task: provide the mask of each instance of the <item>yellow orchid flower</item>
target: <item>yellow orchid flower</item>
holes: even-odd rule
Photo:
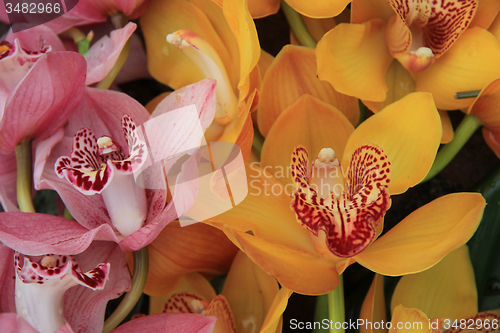
[[[361,333],[371,333],[375,330],[373,324],[378,323],[380,333],[393,332],[444,332],[448,333],[457,332],[498,332],[500,325],[500,310],[478,313],[477,294],[474,278],[474,274],[467,246],[464,245],[451,252],[437,264],[426,271],[402,277],[397,286],[392,297],[391,304],[392,317],[390,322],[386,321],[383,282],[383,276],[376,275],[361,309],[359,327]],[[383,321],[387,323],[382,327],[380,325]]]
[[[248,9],[250,13],[254,19],[265,17],[277,13],[280,7],[280,0],[248,0]],[[211,0],[217,3],[221,8],[223,4],[223,0]]]
[[[360,98],[372,110],[376,112],[389,104],[414,91],[424,91],[432,93],[437,108],[443,110],[463,109],[469,107],[472,101],[466,99],[456,100],[453,93],[481,89],[489,82],[500,75],[500,42],[487,30],[498,11],[498,2],[473,0],[459,1],[376,0],[353,0],[351,10],[351,23],[338,25],[324,36],[317,46],[318,74],[320,78],[331,83],[335,89],[342,93]]]
[[[291,6],[295,10],[301,14],[308,17],[315,18],[327,18],[334,17],[340,14],[352,0],[314,0],[310,1],[298,0],[285,0],[287,4]]]
[[[217,79],[216,96],[217,107],[214,121],[205,134],[208,142],[222,141],[238,143],[248,157],[251,145],[253,130],[249,115],[251,110],[255,108],[258,98],[257,90],[261,80],[257,64],[261,52],[255,27],[253,20],[247,9],[246,0],[230,1],[223,1],[221,8],[216,2],[200,0],[153,0],[140,20],[146,43],[149,70],[155,79],[175,89],[191,84],[205,78]]]
[[[392,276],[415,273],[431,267],[450,251],[465,243],[475,231],[481,218],[485,203],[481,195],[470,193],[453,194],[438,199],[422,207],[408,216],[395,227],[378,239],[383,227],[383,212],[391,205],[386,193],[396,195],[421,182],[431,167],[441,136],[441,124],[430,93],[414,93],[389,106],[368,119],[355,129],[346,117],[337,109],[306,94],[282,113],[275,122],[267,136],[263,149],[260,167],[249,165],[247,169],[249,193],[246,199],[233,209],[205,222],[221,229],[243,251],[267,272],[275,276],[281,284],[297,292],[307,294],[324,294],[336,288],[338,283],[338,276],[347,266],[356,261],[370,270]],[[354,186],[358,191],[353,196],[333,199],[335,204],[328,207],[318,205],[313,208],[316,232],[306,220],[307,229],[300,225],[305,218],[290,209],[297,206],[290,197],[294,189],[294,179],[287,172],[292,153],[297,145],[303,146],[311,156],[318,156],[322,148],[332,148],[339,158],[330,165],[346,171],[345,176],[337,176],[334,181],[344,184],[344,177],[348,189]],[[385,156],[389,164],[390,179],[389,183],[370,178],[369,156]],[[355,251],[331,251],[329,236],[341,232],[332,239],[345,243],[343,247]],[[367,235],[364,239],[355,235],[358,229]],[[360,159],[358,153],[360,149],[365,153],[366,159]],[[318,214],[330,208],[327,218]],[[373,202],[377,208],[371,211]],[[379,204],[380,196],[385,202]],[[378,149],[380,154],[371,154]],[[346,235],[355,236],[347,240]],[[339,203],[347,205],[339,208]],[[303,175],[299,181],[306,180]]]
[[[236,333],[255,332],[270,333],[281,332],[281,316],[286,307],[291,291],[284,287],[280,289],[276,279],[266,273],[256,265],[243,253],[239,252],[236,256],[229,271],[221,294],[217,295],[207,279],[196,273],[189,274],[183,277],[178,287],[171,292],[161,297],[150,297],[150,314],[165,312],[198,313],[218,318],[213,332],[222,333]]]

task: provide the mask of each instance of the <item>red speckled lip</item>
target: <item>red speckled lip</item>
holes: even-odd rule
[[[321,229],[326,233],[326,242],[330,251],[338,257],[351,257],[363,251],[375,238],[375,229],[382,219],[391,203],[387,188],[390,181],[390,163],[381,148],[369,143],[358,148],[353,154],[347,175],[346,189],[337,197],[331,192],[331,202],[320,197],[309,182],[308,164],[309,162],[307,150],[303,147],[296,147],[292,155],[291,169],[296,185],[296,190],[292,195],[291,209],[296,213],[296,219],[316,237]]]
[[[101,290],[104,288],[109,276],[110,264],[100,264],[95,268],[85,273],[83,273],[79,265],[71,256],[65,255],[59,255],[49,254],[38,260],[34,261],[29,257],[16,252],[15,255],[15,266],[17,275],[23,283],[34,283],[42,285],[47,284],[52,287],[57,287],[57,283],[68,284],[60,282],[65,278],[70,277],[73,281],[72,285],[81,285],[94,290]],[[42,259],[48,257],[52,259],[53,265],[46,267],[42,265]],[[21,260],[23,263],[21,266]]]
[[[55,171],[59,178],[65,178],[80,192],[87,195],[91,195],[102,192],[112,180],[114,172],[128,175],[139,169],[144,163],[147,157],[147,151],[145,142],[140,139],[137,132],[136,124],[128,115],[124,115],[121,120],[124,136],[128,144],[129,157],[126,157],[121,148],[115,143],[113,151],[100,154],[96,138],[92,132],[85,127],[75,134],[73,142],[73,148],[70,156],[63,156],[57,159],[55,166]]]

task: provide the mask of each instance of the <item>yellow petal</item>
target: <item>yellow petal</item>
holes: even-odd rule
[[[242,333],[260,331],[266,317],[276,296],[277,296],[279,289],[276,279],[265,272],[248,258],[243,252],[239,252],[235,258],[227,276],[222,293],[228,301],[231,307],[235,321],[237,332]]]
[[[467,246],[464,245],[451,252],[438,263],[429,269],[420,273],[403,276],[398,283],[393,295],[391,303],[392,310],[399,304],[408,307],[417,308],[421,310],[430,318],[450,318],[451,320],[467,318],[476,314],[478,310],[477,301],[477,292],[476,288],[473,268],[471,263]]]
[[[191,272],[202,272],[210,274],[221,274],[227,271],[236,252],[236,248],[218,229],[199,223],[181,228],[178,222],[171,222],[149,246],[149,254],[150,262],[147,282],[144,292],[153,296],[161,296],[176,288],[180,277]]]
[[[260,55],[260,46],[254,22],[250,14],[246,8],[246,1],[242,0],[236,1],[223,1],[223,13],[229,27],[233,34],[238,46],[239,52],[239,77],[238,88],[240,92],[240,101],[242,100],[251,93],[250,86],[249,75],[257,65]]]
[[[405,96],[415,91],[416,83],[410,72],[403,67],[399,61],[393,59],[385,75],[385,81],[388,89],[386,99],[382,102],[376,102],[363,100],[363,102],[369,109],[375,113],[378,112],[387,106],[401,99]]]
[[[333,89],[329,83],[319,80],[316,75],[316,59],[314,49],[300,46],[287,45],[281,50],[268,70],[263,80],[261,98],[259,106],[258,121],[260,130],[263,136],[267,136],[273,124],[282,112],[288,107],[294,103],[304,94],[308,94],[324,102],[334,106],[346,115],[353,125],[357,124],[359,116],[359,107],[356,99],[339,93]]]
[[[362,23],[374,19],[381,19],[387,22],[391,16],[395,15],[395,14],[392,8],[389,4],[387,0],[353,0],[351,4],[351,23],[356,24]]]
[[[268,168],[269,172],[279,179],[284,184],[292,183],[291,175],[289,171],[292,153],[297,144],[304,146],[314,160],[322,148],[332,148],[338,156],[342,155],[347,140],[354,129],[352,125],[346,117],[334,107],[319,100],[305,93],[283,112],[275,122],[264,143],[261,158],[263,168]]]
[[[253,18],[260,18],[271,15],[277,13],[280,7],[280,0],[248,0],[248,9]]]
[[[176,288],[167,294],[163,296],[150,296],[149,314],[153,314],[162,313],[166,301],[173,295],[177,293],[186,292],[194,293],[198,295],[205,300],[209,301],[216,297],[216,293],[208,280],[199,273],[191,273],[180,277],[179,282]]]
[[[364,323],[381,323],[382,321],[386,322],[385,300],[384,291],[384,277],[378,274],[375,274],[374,279],[368,292],[365,298],[361,309],[359,318],[364,320]],[[359,327],[361,333],[370,333],[374,332],[379,333],[386,333],[387,329],[381,327],[378,329],[363,324],[363,325]]]
[[[171,45],[166,42],[166,36],[171,33],[180,29],[188,29],[196,32],[201,35],[204,39],[209,41],[212,46],[222,54],[221,58],[224,63],[229,62],[229,56],[226,49],[206,15],[195,5],[191,2],[179,0],[171,1],[158,1],[152,2],[140,19],[141,27],[145,37],[148,60],[148,67],[150,72],[155,79],[175,89],[200,81],[204,78],[201,72],[191,59],[185,56],[182,51]],[[164,70],[167,63],[170,70]]]
[[[160,102],[172,92],[164,92],[154,98],[150,101],[148,103],[145,107],[147,111],[151,114],[155,109]]]
[[[391,181],[389,185],[389,191],[391,195],[405,192],[408,188],[418,184],[427,174],[434,160],[441,139],[442,133],[440,118],[430,94],[422,93],[412,93],[397,102],[392,104],[363,122],[354,132],[349,139],[340,165],[349,165],[352,153],[360,146],[366,143],[371,143],[381,147],[391,163]]]
[[[429,318],[423,312],[418,309],[410,308],[406,308],[402,305],[398,305],[394,310],[393,315],[391,320],[392,326],[390,330],[389,328],[389,333],[428,333],[432,330],[429,329]]]
[[[237,333],[235,322],[229,303],[223,295],[217,295],[211,302],[206,310],[205,316],[213,316],[217,318],[213,331],[213,333]]]
[[[378,101],[383,101],[386,97],[385,73],[392,59],[385,42],[385,21],[375,19],[362,24],[340,24],[325,35],[317,45],[316,52],[318,67],[318,77],[329,82],[338,92],[365,100]]]
[[[308,16],[314,18],[324,18],[333,17],[339,15],[346,7],[352,0],[312,0],[308,1],[298,0],[285,0],[295,10],[303,15]]]
[[[338,285],[338,273],[336,269],[336,262],[323,259],[319,254],[313,255],[301,250],[282,246],[276,244],[240,231],[231,231],[227,227],[222,226],[227,236],[234,242],[258,265],[269,274],[274,275],[281,285],[286,287],[295,292],[311,295],[317,295],[324,294],[335,289]],[[345,259],[338,259],[344,263]]]
[[[488,29],[496,17],[500,10],[500,2],[496,0],[481,0],[477,2],[478,7],[469,28],[476,27],[480,27],[486,29]]]
[[[454,137],[454,132],[452,124],[447,111],[444,111],[438,110],[440,115],[442,125],[443,133],[441,141],[442,145],[443,144],[449,143]]]
[[[238,137],[235,142],[240,148],[241,149],[244,161],[246,161],[250,155],[252,149],[253,139],[254,132],[253,127],[252,119],[250,115],[248,115],[244,125]]]
[[[441,260],[446,254],[467,242],[474,233],[481,219],[485,204],[484,198],[479,193],[455,193],[437,199],[415,211],[399,223],[387,233],[378,239],[360,254],[354,257],[360,264],[380,274],[391,276],[410,274],[422,271],[431,267]]]
[[[447,110],[461,109],[466,108],[472,104],[473,99],[455,99],[453,95],[457,92],[476,90],[481,90],[487,83],[500,76],[500,44],[491,33],[483,29],[476,27],[477,28],[467,29],[448,51],[431,66],[423,71],[416,73],[417,91],[426,91],[433,94],[434,100],[438,109]]]
[[[285,287],[282,287],[274,299],[270,309],[266,317],[261,329],[261,333],[277,333],[281,332],[282,321],[280,320],[283,313],[287,306],[288,300],[292,293],[292,291]]]
[[[336,22],[334,18],[327,18],[317,19],[305,16],[301,16],[310,34],[315,40],[317,43],[323,36],[323,35],[332,29],[336,26]]]
[[[242,202],[232,209],[204,222],[219,227],[226,224],[230,229],[243,232],[251,230],[254,235],[258,238],[262,238],[268,241],[285,247],[289,247],[313,255],[317,253],[315,248],[310,240],[308,231],[297,223],[293,212],[290,208],[291,199],[290,192],[292,189],[292,185],[285,187],[277,180],[262,170],[258,164],[246,165],[246,169],[249,189],[248,195]]]
[[[497,40],[500,40],[500,15],[497,15],[493,22],[491,24],[487,31],[491,32],[494,35]]]

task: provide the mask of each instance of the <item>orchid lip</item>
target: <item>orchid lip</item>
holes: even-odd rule
[[[121,122],[125,139],[128,146],[128,158],[120,147],[112,138],[105,136],[97,139],[89,129],[84,128],[75,135],[71,155],[59,157],[55,164],[55,171],[59,178],[65,178],[80,192],[85,195],[101,194],[112,222],[114,226],[122,236],[126,237],[141,228],[147,216],[147,202],[145,189],[138,186],[135,181],[134,172],[140,169],[144,164],[147,158],[147,149],[145,141],[139,137],[137,126],[128,115],[124,115]]]
[[[359,253],[375,239],[375,228],[379,224],[390,205],[390,197],[387,190],[389,182],[390,163],[380,147],[370,144],[365,144],[354,151],[350,164],[345,173],[339,173],[346,178],[345,189],[337,194],[330,190],[327,197],[315,186],[319,177],[312,174],[308,167],[308,154],[306,149],[300,146],[296,147],[293,153],[291,166],[292,174],[296,184],[296,189],[292,196],[291,208],[295,212],[297,221],[310,231],[313,242],[321,254],[325,253],[325,245],[331,253],[338,257],[351,257]],[[330,168],[338,168],[342,170],[335,160],[333,150],[322,150],[319,157],[314,161],[312,171],[317,161],[327,161]],[[324,232],[325,243],[320,244],[316,239]]]
[[[73,286],[80,285],[95,290],[103,290],[109,277],[110,264],[100,264],[95,268],[85,273],[81,269],[76,261],[71,256],[49,254],[39,258],[26,256],[16,252],[14,258],[16,273],[15,302],[18,315],[23,317],[29,324],[42,333],[52,333],[65,324],[63,296],[65,292]]]

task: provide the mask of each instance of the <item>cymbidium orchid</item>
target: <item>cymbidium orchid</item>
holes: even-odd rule
[[[255,26],[243,0],[235,1],[223,1],[222,8],[212,1],[196,1],[170,0],[152,2],[141,18],[141,25],[145,36],[149,69],[155,79],[175,89],[198,81],[204,78],[212,78],[217,80],[216,95],[217,106],[214,121],[207,131],[207,141],[236,142],[242,149],[244,156],[248,156],[251,146],[253,131],[249,114],[257,102],[257,90],[260,85],[260,77],[257,64],[260,54],[260,49]],[[168,64],[169,70],[164,69]]]
[[[368,107],[376,112],[400,98],[414,91],[426,91],[432,93],[438,109],[447,110],[465,108],[471,105],[471,100],[456,100],[453,93],[481,89],[500,74],[500,43],[487,29],[499,8],[494,2],[486,2],[478,8],[478,0],[442,2],[404,0],[384,1],[353,0],[351,11],[351,23],[338,25],[324,36],[317,46],[318,72],[320,79],[327,80],[340,92],[362,99]],[[477,11],[479,19],[473,19]]]
[[[378,332],[400,331],[406,323],[405,332],[496,332],[500,324],[500,310],[478,313],[477,294],[474,278],[474,273],[467,247],[463,246],[451,252],[437,264],[426,271],[402,277],[395,289],[391,302],[392,319]],[[366,321],[377,322],[385,321],[385,305],[383,285],[383,277],[377,274],[366,297],[361,310],[360,318]],[[371,333],[373,329],[368,326],[360,326],[360,333]],[[390,324],[392,328],[388,330],[386,326]]]
[[[178,158],[194,145],[200,147],[202,136],[197,130],[206,128],[214,114],[214,81],[206,80],[173,93],[157,107],[156,118],[151,118],[152,126],[141,127],[143,135],[139,135],[139,129],[149,118],[149,113],[139,104],[125,94],[97,89],[87,88],[83,102],[69,120],[64,132],[60,132],[38,145],[35,163],[35,189],[56,189],[72,216],[92,234],[104,231],[106,239],[118,242],[124,251],[137,250],[149,244],[167,224],[185,212],[191,205],[196,195],[196,184],[187,185],[182,192],[175,191],[172,198],[167,202],[166,176],[163,172],[162,161],[153,159],[159,153],[170,158],[166,172]],[[166,112],[191,104],[196,105],[198,114],[194,119],[177,112],[174,117],[166,118],[160,116]],[[194,154],[184,165],[178,181],[197,172],[196,158]],[[145,135],[150,147],[145,146]],[[145,163],[144,169],[136,172]]]
[[[197,313],[218,317],[213,333],[269,332],[267,333],[281,332],[281,316],[287,304],[291,291],[284,287],[280,289],[275,279],[266,273],[254,263],[243,253],[239,252],[235,257],[227,276],[221,294],[217,295],[207,279],[197,273],[192,273],[184,276],[176,289],[161,297],[151,297],[150,304],[150,313]]]
[[[102,330],[106,303],[130,288],[130,276],[127,269],[124,255],[116,244],[108,242],[98,242],[91,244],[89,248],[80,254],[74,255],[41,254],[48,250],[61,250],[67,253],[72,253],[66,248],[58,248],[56,239],[53,244],[41,243],[33,239],[29,244],[13,241],[11,246],[31,255],[21,254],[1,244],[2,259],[1,263],[2,299],[1,312],[15,312],[29,323],[36,331],[52,333],[61,328],[67,326],[76,332],[96,332]],[[51,219],[51,216],[38,214],[40,219]],[[6,233],[2,232],[2,242],[8,237]],[[73,253],[82,252],[76,246]],[[13,213],[13,217],[24,213]]]
[[[355,129],[342,113],[333,107],[316,101],[306,94],[281,114],[272,127],[264,144],[260,168],[252,165],[247,168],[250,192],[246,199],[232,210],[205,222],[223,230],[234,243],[266,271],[276,277],[280,283],[294,291],[309,294],[323,294],[337,288],[338,276],[347,266],[356,261],[367,268],[385,275],[402,275],[425,270],[440,260],[445,254],[464,243],[472,236],[480,220],[485,203],[481,195],[469,193],[454,194],[440,198],[418,209],[383,236],[377,239],[382,230],[384,213],[390,206],[390,196],[402,193],[422,180],[430,168],[441,138],[441,124],[431,96],[425,93],[414,93],[391,105],[368,119]],[[307,165],[305,150],[311,156],[318,156],[312,169]],[[315,168],[318,173],[310,174]],[[323,169],[317,167],[321,162]]]

